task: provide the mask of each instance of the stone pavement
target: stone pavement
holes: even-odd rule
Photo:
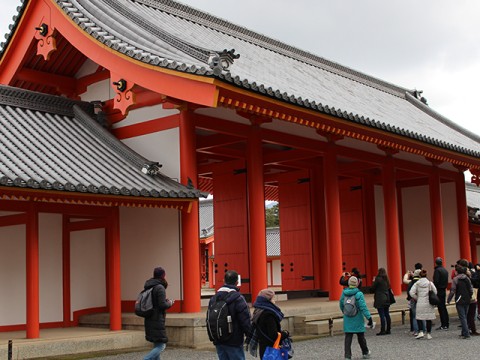
[[[456,326],[460,324],[456,317],[451,317],[451,328],[447,331],[432,331],[433,339],[429,340],[424,339],[418,340],[409,334],[409,325],[402,325],[393,327],[392,335],[386,336],[376,336],[377,329],[368,331],[366,336],[372,359],[390,360],[395,359],[422,360],[445,359],[449,360],[460,359],[476,359],[480,353],[480,337],[473,337],[469,340],[459,339],[460,329]],[[324,337],[294,342],[295,354],[294,359],[307,360],[326,360],[343,359],[343,335],[337,335],[332,337]],[[218,359],[213,351],[186,349],[174,349],[168,347],[161,356],[161,360],[186,360],[190,359],[201,360],[213,360]],[[108,356],[91,358],[91,360],[134,360],[142,359],[147,352],[134,352]],[[361,359],[361,351],[355,338],[352,344],[353,359]],[[251,360],[258,359],[247,354],[246,359]]]

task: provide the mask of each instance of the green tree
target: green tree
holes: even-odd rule
[[[266,227],[274,227],[279,226],[279,210],[278,203],[270,207],[266,207],[265,212]]]

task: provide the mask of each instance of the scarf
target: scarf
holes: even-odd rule
[[[279,307],[274,304],[269,300],[266,298],[262,296],[258,296],[253,306],[255,308],[252,321],[255,323],[263,312],[264,310],[274,313],[280,322],[284,319],[284,315],[282,312]]]

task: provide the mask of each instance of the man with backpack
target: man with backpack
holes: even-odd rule
[[[174,301],[166,298],[166,289],[168,284],[165,278],[165,270],[161,267],[156,267],[153,272],[153,278],[148,279],[145,283],[144,290],[153,289],[152,293],[153,313],[145,318],[144,323],[146,340],[153,343],[154,347],[144,358],[144,360],[160,360],[160,354],[165,348],[168,341],[165,325],[166,309],[170,308],[173,305]]]
[[[358,279],[353,276],[348,279],[348,288],[345,288],[342,293],[339,304],[343,315],[343,326],[345,335],[344,350],[345,359],[351,359],[352,357],[351,347],[353,335],[357,334],[358,341],[362,351],[362,359],[369,359],[371,354],[367,346],[367,343],[365,337],[365,327],[363,318],[365,317],[368,321],[368,326],[373,329],[373,321],[365,301],[364,295],[358,288]]]
[[[453,279],[450,291],[447,300],[449,304],[453,297],[455,298],[456,307],[458,315],[461,325],[462,329],[460,337],[463,339],[470,339],[470,334],[468,326],[467,318],[468,310],[470,305],[470,301],[473,294],[473,288],[471,282],[469,278],[466,274],[467,272],[467,268],[458,264],[456,267],[457,276]]]
[[[251,327],[251,319],[249,307],[244,297],[240,294],[237,286],[239,277],[237,272],[233,270],[228,270],[224,276],[224,284],[210,300],[207,312],[207,331],[210,339],[215,346],[219,360],[245,360],[245,355],[243,347],[245,335],[250,333]]]

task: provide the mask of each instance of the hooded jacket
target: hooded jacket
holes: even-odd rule
[[[469,278],[466,274],[459,274],[453,279],[451,288],[447,300],[448,304],[452,299],[454,295],[456,304],[463,305],[469,305],[471,298],[473,294],[473,288]]]
[[[223,285],[209,301],[209,307],[218,296],[225,296],[228,291],[232,293],[227,300],[227,306],[228,306],[230,315],[232,316],[233,330],[232,336],[226,341],[221,343],[222,345],[237,346],[243,346],[245,334],[250,334],[251,324],[250,310],[244,297],[239,293],[239,289],[232,285]],[[217,345],[217,344],[214,340],[214,344]]]
[[[166,299],[166,292],[165,287],[166,283],[160,279],[152,278],[147,280],[144,286],[144,289],[148,289],[154,286],[153,293],[153,298],[154,312],[152,316],[144,319],[145,333],[145,337],[147,341],[155,343],[167,343],[168,341],[165,325],[166,310],[172,306],[172,302]]]
[[[364,294],[357,288],[349,288],[344,289],[341,296],[339,303],[340,309],[343,314],[344,304],[344,300],[345,296],[350,296],[355,295],[356,303],[358,310],[357,314],[353,317],[343,315],[343,325],[345,333],[358,333],[365,332],[365,327],[363,318],[370,319],[371,315],[368,309],[365,301]]]
[[[435,310],[434,306],[429,303],[429,291],[432,290],[437,295],[437,290],[434,284],[427,279],[426,277],[422,277],[412,285],[412,287],[409,292],[410,296],[416,301],[416,320],[435,320]]]

